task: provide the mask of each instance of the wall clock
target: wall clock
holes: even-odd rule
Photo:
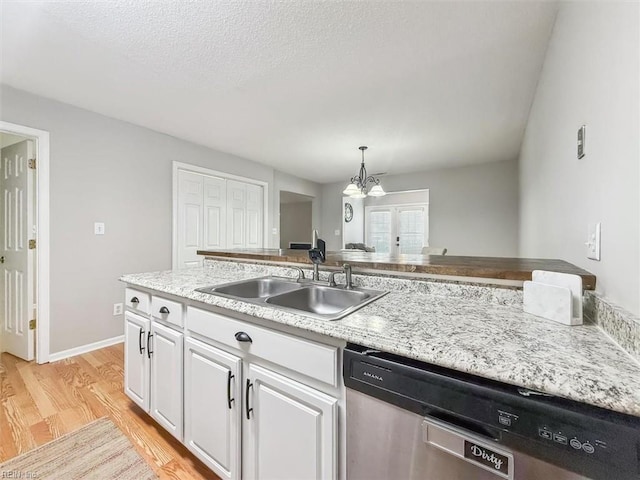
[[[350,222],[353,218],[353,209],[351,204],[349,203],[345,203],[344,216],[345,222]]]

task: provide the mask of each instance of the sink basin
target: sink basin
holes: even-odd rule
[[[268,298],[266,302],[270,304],[322,315],[333,315],[354,306],[362,303],[373,296],[371,294],[363,291],[341,289],[314,285],[312,286],[285,293]]]
[[[265,298],[280,294],[301,288],[301,284],[289,279],[272,277],[260,278],[236,282],[216,287],[208,287],[201,289],[197,290],[205,293],[216,293],[235,297],[246,298]]]
[[[326,320],[337,320],[349,314],[386,294],[387,292],[360,288],[348,289],[341,287],[331,287],[307,281],[299,282],[293,279],[270,276],[246,280],[215,286],[200,288],[196,291],[225,297],[239,299],[253,304],[264,305]]]

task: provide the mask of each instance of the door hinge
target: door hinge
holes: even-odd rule
[[[31,239],[30,241],[29,239],[28,248],[31,249],[36,249],[36,241],[35,239]]]
[[[33,159],[28,160],[28,168],[32,169],[36,169],[36,160],[35,158]]]
[[[36,319],[33,319],[29,321],[29,329],[31,330],[35,330],[36,328]]]

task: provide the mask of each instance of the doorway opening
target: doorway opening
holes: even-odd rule
[[[312,227],[313,207],[314,197],[287,191],[280,191],[280,249],[286,249],[293,248],[310,249]]]
[[[0,352],[6,352],[28,361],[35,359],[39,364],[49,360],[49,226],[48,193],[49,137],[48,132],[0,121],[0,217]]]

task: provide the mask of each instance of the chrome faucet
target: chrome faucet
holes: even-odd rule
[[[349,264],[345,264],[344,263],[343,268],[345,275],[345,288],[349,290],[353,289],[352,278],[352,270],[350,265]]]
[[[293,267],[291,268],[298,272],[297,282],[305,279],[305,274],[303,269],[299,267]]]
[[[313,264],[313,280],[318,281],[319,279],[319,264],[325,263],[326,255],[326,244],[322,239],[318,238],[318,234],[317,230],[313,230],[313,248],[309,250],[309,257]]]
[[[345,283],[344,288],[348,290],[353,289],[352,278],[352,272],[351,267],[348,263],[343,265],[343,270],[339,271],[334,271],[330,272],[328,280],[328,285],[331,287],[336,287],[337,285],[335,281],[335,275],[343,273],[345,274]]]

